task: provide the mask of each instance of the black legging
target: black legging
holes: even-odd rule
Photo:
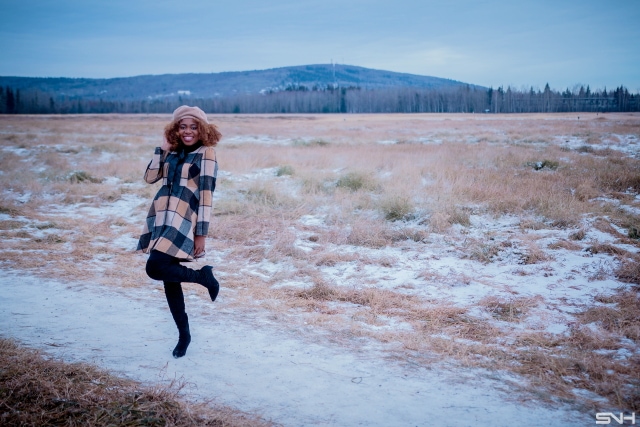
[[[146,265],[146,271],[149,277],[155,280],[163,280],[164,286],[165,294],[170,311],[178,329],[181,334],[189,333],[188,317],[185,310],[185,302],[181,282],[195,282],[195,276],[198,272],[181,265],[178,259],[158,251],[152,250]]]
[[[198,271],[191,269],[180,264],[180,260],[164,253],[154,250],[152,250],[146,264],[146,271],[149,277],[155,280],[161,280],[165,282],[188,282],[199,283],[200,280]]]
[[[167,283],[177,283],[179,287],[182,282],[188,282],[201,284],[208,290],[211,300],[215,301],[219,291],[219,284],[212,272],[212,267],[208,265],[196,270],[186,267],[180,264],[181,260],[161,252],[152,250],[146,265],[146,271],[149,277],[155,280],[160,280],[164,282],[166,286],[174,287],[177,285],[167,285]]]
[[[200,284],[207,288],[211,300],[215,302],[219,289],[219,284],[213,275],[211,266],[205,266],[198,270],[191,269],[180,264],[180,260],[164,253],[152,250],[147,261],[146,272],[151,279],[163,281],[166,298],[173,318],[179,331],[179,340],[173,352],[173,356],[177,358],[184,356],[191,339],[188,318],[185,309],[184,296],[181,283],[188,282]]]

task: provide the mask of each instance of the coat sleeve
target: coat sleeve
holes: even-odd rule
[[[213,147],[208,147],[204,153],[201,162],[201,168],[199,182],[199,199],[198,214],[195,232],[195,235],[201,235],[205,236],[208,235],[210,219],[212,211],[212,205],[213,193],[215,189],[218,168],[215,151]]]
[[[145,172],[144,179],[147,183],[152,184],[158,181],[163,178],[165,153],[160,147],[156,147],[153,157],[147,168]]]

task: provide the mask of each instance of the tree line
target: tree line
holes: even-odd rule
[[[9,87],[0,87],[0,114],[95,114],[118,113],[170,113],[179,106],[185,104],[198,105],[210,114],[268,113],[273,114],[302,113],[543,113],[566,112],[640,112],[640,93],[631,94],[623,85],[609,92],[605,89],[592,91],[588,86],[560,92],[552,89],[547,84],[543,90],[506,88],[501,87],[485,89],[464,85],[454,88],[421,89],[406,87],[371,89],[364,89],[356,86],[344,87],[333,85],[309,87],[292,83],[284,89],[222,97],[199,98],[184,96],[174,96],[122,101],[91,99],[52,94],[34,90],[20,90]]]

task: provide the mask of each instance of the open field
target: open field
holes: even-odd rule
[[[364,341],[383,346],[389,358],[425,366],[446,363],[508,374],[515,394],[596,411],[608,409],[640,412],[640,114],[581,114],[560,115],[406,115],[210,116],[224,134],[217,150],[220,169],[205,262],[213,264],[222,285],[221,298],[227,306],[268,322],[318,332],[345,348]],[[0,268],[65,281],[88,281],[118,288],[158,287],[144,272],[145,256],[133,252],[148,206],[158,187],[144,184],[142,175],[169,115],[109,116],[0,116],[0,237]],[[206,290],[187,284],[190,293],[206,298]]]

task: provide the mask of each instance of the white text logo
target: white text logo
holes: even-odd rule
[[[616,422],[621,425],[626,421],[631,421],[631,425],[635,425],[636,421],[635,417],[635,413],[628,415],[623,414],[625,413],[619,413],[619,415],[609,412],[605,412],[601,413],[596,413],[596,424],[611,424],[612,420]]]

